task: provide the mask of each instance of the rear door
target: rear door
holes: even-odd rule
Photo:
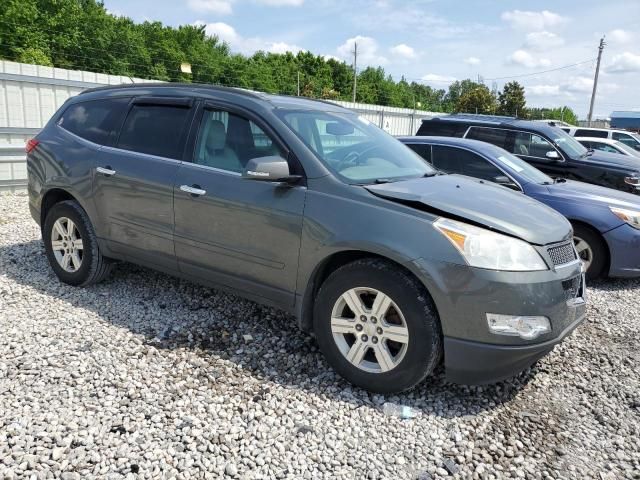
[[[241,173],[248,161],[253,158],[275,155],[289,157],[286,148],[264,122],[248,111],[211,103],[202,107],[191,161],[180,166],[174,185],[175,219],[175,245],[180,271],[206,281],[226,286],[281,306],[293,306],[306,190],[305,185],[281,186],[275,183],[242,179]],[[289,159],[290,170],[303,174],[294,159]]]
[[[113,147],[104,147],[97,163],[93,186],[96,209],[104,227],[104,236],[111,250],[132,260],[172,269],[177,269],[173,239],[173,187],[177,172],[185,151],[186,137],[193,115],[192,98],[152,97],[136,97],[132,102],[118,138]]]

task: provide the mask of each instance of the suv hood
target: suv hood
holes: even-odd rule
[[[545,185],[553,197],[570,200],[573,202],[590,205],[594,205],[615,206],[640,211],[640,199],[637,195],[604,187],[570,180],[550,185]]]
[[[595,163],[609,165],[613,165],[635,171],[640,171],[640,157],[636,157],[620,154],[594,150],[592,155],[582,158],[579,161],[587,163]]]
[[[415,179],[378,185],[369,185],[365,187],[372,194],[430,212],[437,215],[480,225],[505,234],[519,238],[533,244],[542,245],[563,241],[571,237],[571,227],[568,221],[557,212],[537,201],[501,186],[460,175],[438,175],[433,177]]]

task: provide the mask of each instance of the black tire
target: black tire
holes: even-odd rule
[[[328,277],[319,290],[314,307],[314,331],[321,350],[332,367],[349,382],[370,391],[380,393],[394,393],[411,389],[431,374],[440,361],[442,354],[442,333],[436,309],[430,296],[422,284],[407,272],[387,261],[369,258],[355,261],[339,268]],[[375,373],[362,370],[350,362],[341,351],[334,339],[331,327],[331,317],[334,306],[342,294],[353,288],[361,287],[373,288],[389,296],[402,312],[410,336],[404,355],[396,366],[388,371]]]
[[[76,201],[64,201],[54,205],[47,214],[42,229],[43,239],[48,260],[57,277],[63,282],[75,286],[88,286],[102,281],[109,273],[113,264],[101,254],[96,235],[88,215]],[[80,266],[76,271],[68,272],[59,263],[55,256],[51,241],[55,222],[62,217],[69,218],[75,225],[83,242],[82,256]]]
[[[605,269],[608,263],[608,249],[602,237],[596,232],[588,227],[578,224],[574,224],[574,242],[575,244],[577,237],[587,243],[592,254],[592,261],[586,273],[586,278],[589,280],[594,280],[602,277],[605,273]]]

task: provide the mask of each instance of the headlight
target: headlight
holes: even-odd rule
[[[619,218],[631,226],[637,229],[640,229],[640,211],[634,211],[616,207],[610,207],[611,212]]]
[[[433,224],[458,250],[463,256],[469,265],[475,267],[495,270],[514,271],[539,271],[548,269],[547,265],[535,249],[529,244],[521,240],[460,222],[444,218],[440,218]]]

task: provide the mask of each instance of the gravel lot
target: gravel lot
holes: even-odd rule
[[[455,474],[461,478],[640,478],[640,313],[637,306],[640,281],[612,281],[591,286],[588,319],[568,340],[529,371],[510,381],[480,388],[447,384],[440,373],[410,393],[383,398],[351,387],[328,368],[312,338],[298,331],[292,318],[280,312],[133,265],[120,264],[106,282],[83,290],[59,284],[47,264],[38,228],[29,216],[26,195],[0,195],[0,478],[264,478],[429,479]],[[411,406],[422,412],[417,419],[405,420],[384,416],[380,407],[385,400]]]

